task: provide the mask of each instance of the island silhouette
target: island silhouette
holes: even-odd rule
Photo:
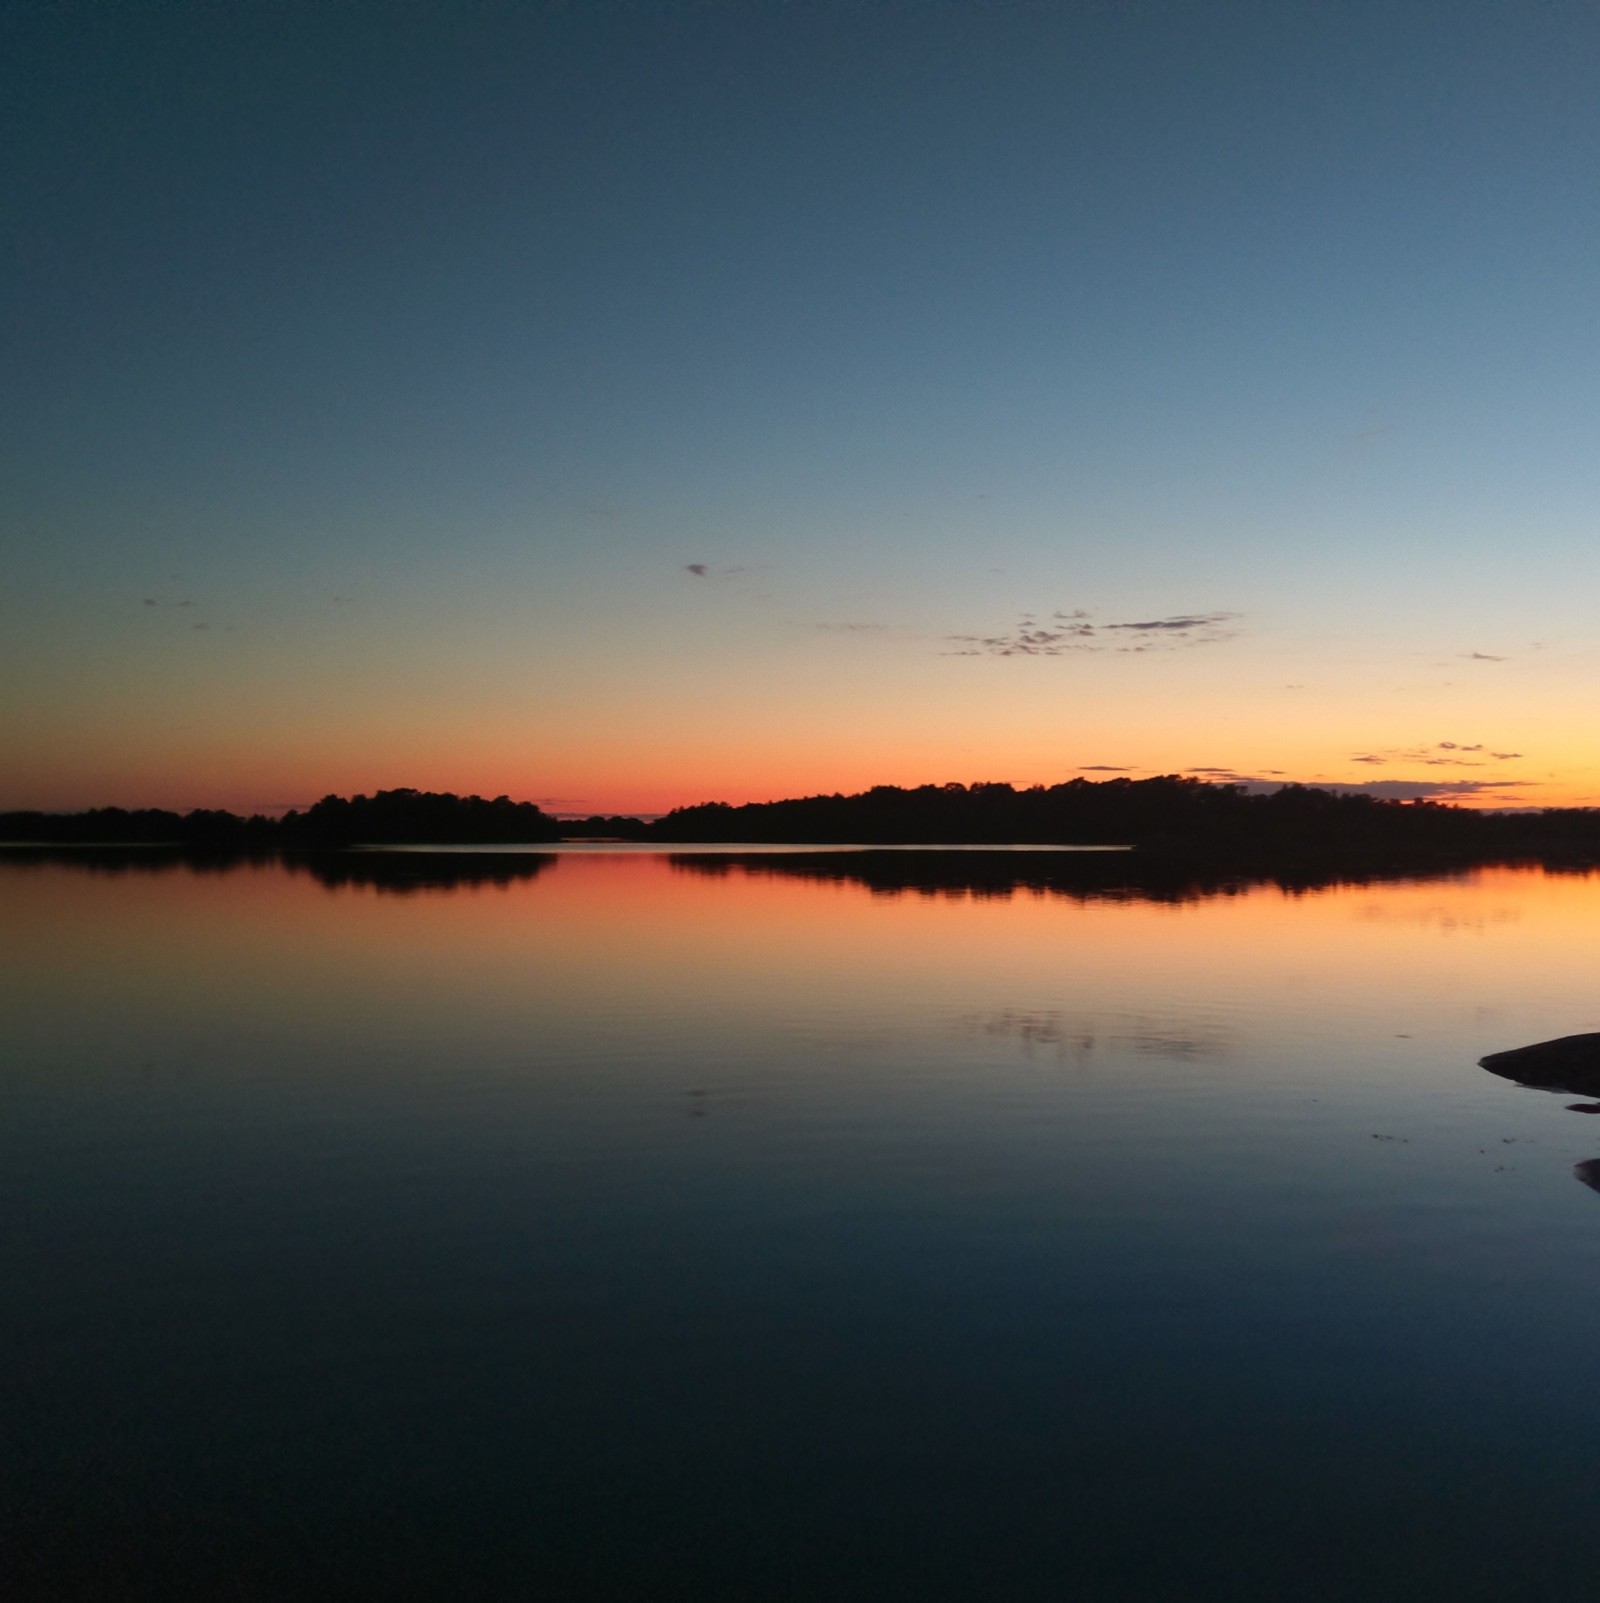
[[[714,802],[681,807],[655,818],[619,815],[560,820],[531,802],[399,788],[346,797],[332,795],[276,818],[210,809],[179,811],[104,807],[76,813],[0,812],[0,842],[69,845],[163,845],[242,855],[396,845],[532,845],[601,838],[655,844],[1043,847],[1069,845],[1122,845],[1150,857],[1205,864],[1360,863],[1373,867],[1467,864],[1503,859],[1600,860],[1600,808],[1561,808],[1496,814],[1432,801],[1399,802],[1299,785],[1254,795],[1240,786],[1172,775],[1143,779],[1071,780],[1059,785],[1020,788],[1004,783],[895,786],[738,805]]]

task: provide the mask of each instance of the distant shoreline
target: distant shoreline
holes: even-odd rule
[[[1173,861],[1216,863],[1395,860],[1476,863],[1509,858],[1600,859],[1600,809],[1575,808],[1496,814],[1428,802],[1395,802],[1292,785],[1255,795],[1238,786],[1165,775],[1150,779],[1077,780],[1019,790],[1007,784],[892,787],[740,805],[705,803],[650,819],[617,815],[559,820],[530,802],[398,789],[351,797],[327,796],[308,809],[273,818],[207,810],[188,812],[103,808],[72,814],[0,813],[0,840],[22,844],[174,847],[214,854],[248,855],[358,847],[494,849],[531,847],[612,850],[638,848],[1060,851],[1118,847]]]

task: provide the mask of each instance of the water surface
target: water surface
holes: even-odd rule
[[[1600,1200],[1572,1171],[1600,1153],[1600,1123],[1476,1068],[1485,1052],[1600,1026],[1593,958],[1600,878],[1500,868],[1439,880],[1302,888],[1137,883],[1111,868],[799,858],[588,852],[495,859],[184,868],[149,854],[0,860],[0,1235],[4,1561],[17,1595],[295,1597],[1334,1599],[1586,1597],[1598,1559]]]

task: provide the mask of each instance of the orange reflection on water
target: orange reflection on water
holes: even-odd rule
[[[1278,1039],[1361,1027],[1376,1039],[1425,1039],[1449,1028],[1477,1054],[1530,1039],[1600,1027],[1600,994],[1591,989],[1591,933],[1600,922],[1600,878],[1492,868],[1442,881],[1333,886],[1294,894],[1266,884],[1190,901],[907,890],[886,895],[849,879],[794,878],[801,859],[714,866],[645,853],[571,854],[522,862],[512,883],[393,891],[366,884],[325,885],[305,869],[275,864],[210,874],[132,872],[110,877],[67,866],[6,867],[0,956],[14,980],[48,997],[58,1036],[69,1039],[78,1019],[115,1017],[128,1032],[170,1030],[173,998],[184,998],[195,1029],[225,1052],[228,1032],[335,1042],[438,1041],[441,1053],[465,1039],[517,1043],[612,1027],[669,1032],[712,1019],[721,1032],[895,1027],[909,1020],[1055,1042],[1109,1028],[1177,1055],[1223,1049],[1246,1035]]]

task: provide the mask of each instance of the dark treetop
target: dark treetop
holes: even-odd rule
[[[304,812],[291,811],[278,820],[256,815],[244,819],[227,811],[199,810],[184,814],[160,810],[129,811],[113,807],[76,814],[0,813],[0,840],[63,843],[176,844],[211,850],[266,851],[280,849],[409,844],[515,844],[553,842],[562,838],[562,826],[533,803],[400,789],[347,798],[328,795]]]
[[[0,841],[70,844],[165,844],[241,854],[400,844],[523,844],[605,836],[655,843],[762,843],[868,845],[1124,845],[1155,855],[1229,863],[1338,859],[1468,862],[1511,856],[1600,857],[1600,809],[1551,809],[1536,813],[1490,814],[1429,802],[1399,803],[1293,785],[1267,795],[1249,795],[1239,787],[1170,776],[1139,780],[1073,781],[1023,789],[992,783],[895,787],[736,806],[716,802],[681,808],[653,821],[617,816],[562,822],[531,803],[398,789],[347,798],[329,795],[307,810],[275,819],[208,810],[187,813],[107,808],[76,814],[0,813]]]

